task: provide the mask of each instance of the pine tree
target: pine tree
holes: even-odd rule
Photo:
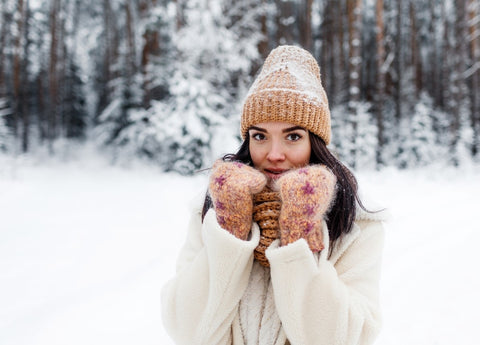
[[[3,152],[7,151],[11,143],[11,135],[6,123],[5,116],[10,114],[11,113],[11,109],[9,109],[6,98],[0,98],[0,151],[4,151]]]
[[[87,124],[86,99],[83,90],[84,84],[80,76],[79,68],[75,62],[71,61],[68,66],[68,70],[66,71],[65,82],[66,89],[63,100],[64,104],[63,110],[65,115],[64,118],[64,137],[71,139],[80,139],[85,137]]]
[[[164,167],[169,167],[169,143],[165,141],[164,131],[170,111],[166,104],[171,101],[171,93],[170,86],[175,66],[175,47],[172,41],[175,19],[163,3],[144,2],[138,7],[140,24],[136,28],[136,35],[144,40],[139,46],[140,56],[140,63],[136,70],[129,78],[131,81],[127,89],[124,84],[124,90],[134,93],[126,97],[116,97],[102,113],[99,119],[100,123],[95,131],[100,134],[99,139],[117,150],[119,155],[123,155],[127,160],[133,157],[145,157]],[[136,100],[126,107],[125,100]],[[125,118],[119,125],[118,121],[120,117]],[[180,137],[182,133],[176,133]]]
[[[258,32],[253,19],[261,15],[261,8],[255,8],[253,2],[238,1],[229,4],[221,2],[214,3],[201,0],[193,2],[182,11],[183,24],[177,32],[174,19],[164,6],[158,5],[151,16],[144,19],[144,36],[146,40],[143,51],[142,69],[144,92],[149,93],[144,99],[142,108],[131,109],[127,115],[128,123],[117,135],[114,145],[122,145],[129,155],[143,156],[155,161],[167,171],[177,171],[184,174],[190,173],[211,162],[212,158],[212,138],[226,132],[234,138],[237,134],[229,120],[232,116],[238,121],[238,104],[250,79],[253,63],[258,60],[258,45],[262,37]],[[114,105],[105,110],[101,119],[106,123],[107,117],[115,116]],[[151,90],[156,88],[158,91],[155,98]],[[101,126],[107,132],[114,128]],[[157,32],[158,36],[152,37],[151,31]]]
[[[124,0],[116,2],[104,2],[105,33],[104,38],[107,43],[105,51],[103,70],[107,74],[98,86],[106,89],[100,94],[99,106],[102,110],[97,119],[98,126],[96,130],[99,135],[97,139],[105,144],[121,147],[128,144],[121,132],[131,125],[130,111],[141,106],[141,78],[138,72],[138,67],[136,49],[136,32],[134,21],[136,8],[132,6],[130,0]],[[113,18],[109,17],[114,14],[118,14]]]
[[[262,37],[245,25],[244,18],[236,13],[236,2],[232,8],[223,2],[216,3],[200,0],[192,3],[186,14],[187,25],[181,29],[175,37],[178,54],[175,65],[175,73],[171,81],[170,91],[172,96],[168,105],[170,109],[166,127],[163,131],[169,150],[167,154],[171,162],[166,169],[184,172],[190,172],[201,167],[207,161],[211,161],[210,152],[211,141],[218,128],[229,127],[229,118],[238,114],[238,105],[242,87],[248,83],[253,61],[259,57],[257,47]],[[251,17],[261,13],[253,8],[252,12],[245,14]],[[176,134],[171,137],[171,132]]]
[[[377,144],[378,137],[377,133],[378,129],[372,115],[371,104],[362,101],[357,107],[357,112],[356,116],[357,124],[357,135],[355,140],[356,150],[356,159],[355,166],[359,169],[376,169],[376,161],[378,142]]]
[[[433,102],[429,96],[423,93],[420,97],[418,102],[413,110],[413,115],[411,119],[404,118],[402,124],[402,132],[403,150],[399,158],[400,166],[405,167],[417,167],[427,165],[435,162],[437,158],[441,157],[441,152],[447,148],[437,144],[433,130]]]

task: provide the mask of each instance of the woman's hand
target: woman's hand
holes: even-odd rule
[[[298,169],[287,173],[278,180],[277,184],[282,202],[282,207],[280,213],[279,220],[281,244],[283,246],[302,238],[306,239],[312,252],[318,252],[324,248],[322,232],[322,222],[325,214],[333,200],[335,191],[336,177],[325,166],[319,165],[313,165]]]
[[[266,184],[267,180],[263,174],[254,168],[238,162],[229,162],[217,161],[212,168],[212,174],[210,178],[209,189],[212,200],[218,221],[220,225],[238,238],[243,240],[247,239],[252,225],[253,195],[261,191]]]

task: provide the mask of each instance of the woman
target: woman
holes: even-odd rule
[[[177,344],[240,344],[245,345],[372,344],[379,330],[379,276],[384,233],[382,224],[383,212],[371,213],[365,211],[358,197],[355,177],[327,149],[331,134],[328,101],[322,86],[318,64],[306,50],[292,46],[280,46],[271,52],[245,100],[241,121],[241,133],[244,141],[237,154],[226,156],[213,166],[207,197],[193,212],[187,239],[178,259],[176,276],[162,289],[162,311],[165,328]]]

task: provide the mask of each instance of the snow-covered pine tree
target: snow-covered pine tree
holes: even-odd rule
[[[331,150],[343,161],[350,166],[361,169],[376,169],[377,128],[374,122],[374,118],[371,112],[372,106],[369,102],[359,102],[356,106],[357,112],[354,114],[349,114],[347,105],[341,105],[335,106],[331,109],[332,125],[332,131],[334,134],[332,137]],[[352,122],[355,122],[356,131],[354,136]],[[355,158],[351,155],[352,151],[356,152]],[[354,137],[354,141],[349,139]]]
[[[84,137],[87,125],[87,118],[88,116],[86,108],[86,101],[84,93],[84,84],[81,78],[79,68],[75,61],[70,61],[68,64],[65,77],[65,88],[63,97],[64,103],[64,109],[63,107],[64,114],[63,121],[64,137],[71,139],[80,139]]]
[[[240,1],[229,3],[199,0],[189,2],[188,7],[182,9],[182,24],[177,32],[175,7],[170,6],[159,8],[152,12],[158,18],[150,18],[149,25],[157,25],[162,52],[146,68],[149,74],[147,84],[162,91],[157,99],[150,99],[148,107],[132,109],[128,115],[128,126],[118,133],[118,140],[122,143],[128,143],[125,147],[131,155],[145,156],[154,161],[167,171],[176,171],[186,175],[212,162],[212,138],[221,136],[225,138],[235,138],[238,130],[238,104],[243,96],[245,85],[250,83],[252,63],[258,59],[257,45],[261,38],[255,27],[255,13],[260,13],[260,8],[251,7],[254,11],[243,11],[245,6],[253,6],[253,3]],[[104,112],[104,116],[110,116],[113,106]],[[233,117],[235,121],[229,121]]]
[[[122,1],[118,0],[104,5],[105,19],[105,30],[103,37],[106,43],[103,69],[107,71],[106,79],[103,83],[106,90],[102,90],[99,106],[102,110],[97,119],[96,136],[99,141],[112,146],[115,149],[130,144],[121,133],[131,124],[129,117],[130,110],[139,108],[141,104],[141,77],[138,72],[138,58],[137,58],[135,21],[137,17],[136,10],[131,1],[127,0]]]
[[[433,118],[435,115],[433,108],[433,101],[426,93],[422,93],[418,102],[413,109],[413,115],[409,118],[402,119],[400,136],[401,134],[401,152],[398,158],[398,164],[403,168],[410,168],[428,165],[436,162],[439,158],[444,157],[447,150],[447,146],[437,145],[434,131],[433,130]]]
[[[186,151],[192,153],[179,157],[177,149],[171,150],[170,155],[173,170],[179,170],[183,172],[192,171],[205,164],[210,164],[212,160],[211,150],[212,138],[220,135],[233,137],[238,135],[239,103],[243,98],[246,85],[250,84],[252,64],[258,60],[258,45],[262,38],[256,19],[262,14],[263,8],[252,1],[225,1],[211,2],[203,0],[191,1],[185,15],[187,25],[176,35],[175,40],[178,51],[177,66],[171,86],[172,101],[170,104],[171,128],[164,129],[165,137],[176,127],[176,133],[181,133],[182,138],[178,135],[166,141],[170,143],[183,141]]]
[[[332,131],[332,141],[330,145],[330,149],[344,162],[350,165],[352,165],[351,161],[352,157],[351,153],[354,149],[355,145],[354,141],[350,140],[353,136],[353,132],[351,124],[352,119],[349,117],[346,103],[331,107]]]
[[[455,164],[459,166],[463,166],[472,162],[472,154],[471,150],[474,143],[474,130],[471,125],[470,110],[470,105],[468,101],[461,105],[459,112],[458,140],[455,148],[450,152],[453,152],[455,159]]]
[[[67,4],[65,11],[65,29],[64,50],[69,53],[65,58],[64,74],[63,79],[62,102],[63,106],[62,113],[63,131],[62,136],[70,139],[74,139],[84,138],[87,125],[88,113],[87,113],[84,82],[81,76],[81,70],[78,62],[79,37],[77,33],[79,31],[80,17],[78,14],[81,10],[81,2],[78,0]]]
[[[365,102],[361,102],[356,106],[357,112],[356,116],[357,126],[357,134],[355,139],[356,153],[356,158],[355,167],[359,169],[369,169],[371,170],[376,168],[376,150],[378,146],[378,133],[377,135],[378,128],[375,123],[372,113],[372,107],[370,103]]]
[[[138,13],[139,23],[136,34],[141,43],[137,44],[136,49],[141,52],[140,67],[135,75],[133,75],[135,88],[130,88],[135,94],[135,102],[126,108],[124,101],[121,97],[115,98],[100,116],[100,123],[94,131],[100,134],[101,141],[108,144],[128,161],[133,157],[147,158],[163,167],[169,164],[168,153],[169,143],[164,142],[163,129],[167,125],[166,121],[170,110],[167,106],[171,95],[170,84],[175,66],[175,47],[172,42],[175,20],[175,9],[172,3],[167,6],[165,2],[156,5],[152,2],[142,2]],[[124,121],[121,127],[115,124],[122,110]]]

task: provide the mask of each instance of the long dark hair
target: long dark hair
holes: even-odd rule
[[[350,232],[356,217],[356,207],[357,203],[363,209],[367,211],[363,205],[358,195],[358,186],[357,181],[352,172],[331,153],[322,139],[313,133],[309,132],[311,148],[310,164],[322,164],[328,167],[337,178],[336,195],[334,201],[326,218],[330,240],[333,242],[338,239],[341,235]],[[238,161],[251,166],[253,165],[249,149],[249,137],[248,134],[236,154],[228,154],[223,157],[223,161]],[[202,220],[207,212],[212,206],[212,202],[210,197],[207,193],[202,212]]]

